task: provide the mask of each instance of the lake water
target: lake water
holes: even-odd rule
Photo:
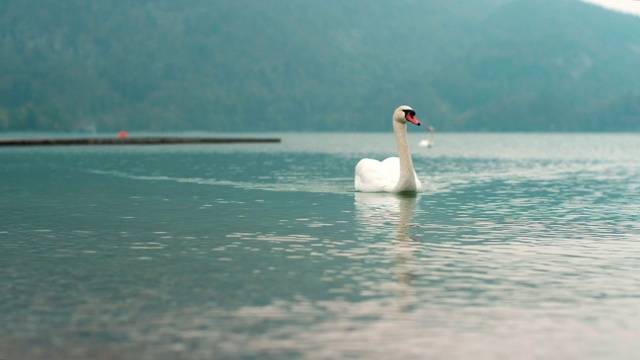
[[[420,132],[410,129],[414,164],[426,190],[414,197],[353,192],[353,168],[361,157],[383,158],[395,154],[393,134],[267,134],[282,137],[282,144],[0,148],[0,359],[331,359],[352,358],[375,359],[638,359],[640,353],[640,134],[436,134],[434,148],[419,148]]]

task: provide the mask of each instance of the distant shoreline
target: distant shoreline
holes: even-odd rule
[[[214,144],[237,143],[281,143],[281,138],[199,138],[177,137],[129,137],[125,138],[8,138],[0,139],[0,146],[57,146],[80,145],[129,145],[178,144]]]

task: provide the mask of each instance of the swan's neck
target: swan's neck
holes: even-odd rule
[[[397,144],[400,166],[400,173],[396,189],[396,191],[417,191],[415,172],[407,139],[407,134],[406,125],[396,121],[393,121],[393,126]]]

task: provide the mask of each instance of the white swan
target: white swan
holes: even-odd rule
[[[420,147],[433,147],[434,143],[432,137],[433,137],[433,133],[435,130],[436,129],[431,126],[429,126],[427,130],[428,132],[428,138],[426,139],[421,140],[419,144]]]
[[[407,140],[406,122],[410,122],[419,126],[420,122],[415,116],[415,112],[410,106],[401,106],[394,111],[392,122],[398,149],[399,157],[390,157],[381,162],[377,160],[366,158],[359,161],[355,169],[355,190],[365,192],[414,192],[422,190],[422,185],[415,172]]]

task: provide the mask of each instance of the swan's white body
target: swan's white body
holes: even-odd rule
[[[395,110],[392,122],[398,150],[398,157],[391,157],[386,159],[381,162],[377,160],[366,158],[359,161],[355,169],[355,190],[365,192],[390,192],[394,193],[403,192],[414,192],[421,191],[422,185],[415,172],[407,139],[406,124],[408,121],[420,126],[420,122],[415,117],[415,113],[409,106],[402,106]]]
[[[420,141],[419,146],[422,147],[431,147],[433,146],[430,140],[428,139],[424,139]]]

